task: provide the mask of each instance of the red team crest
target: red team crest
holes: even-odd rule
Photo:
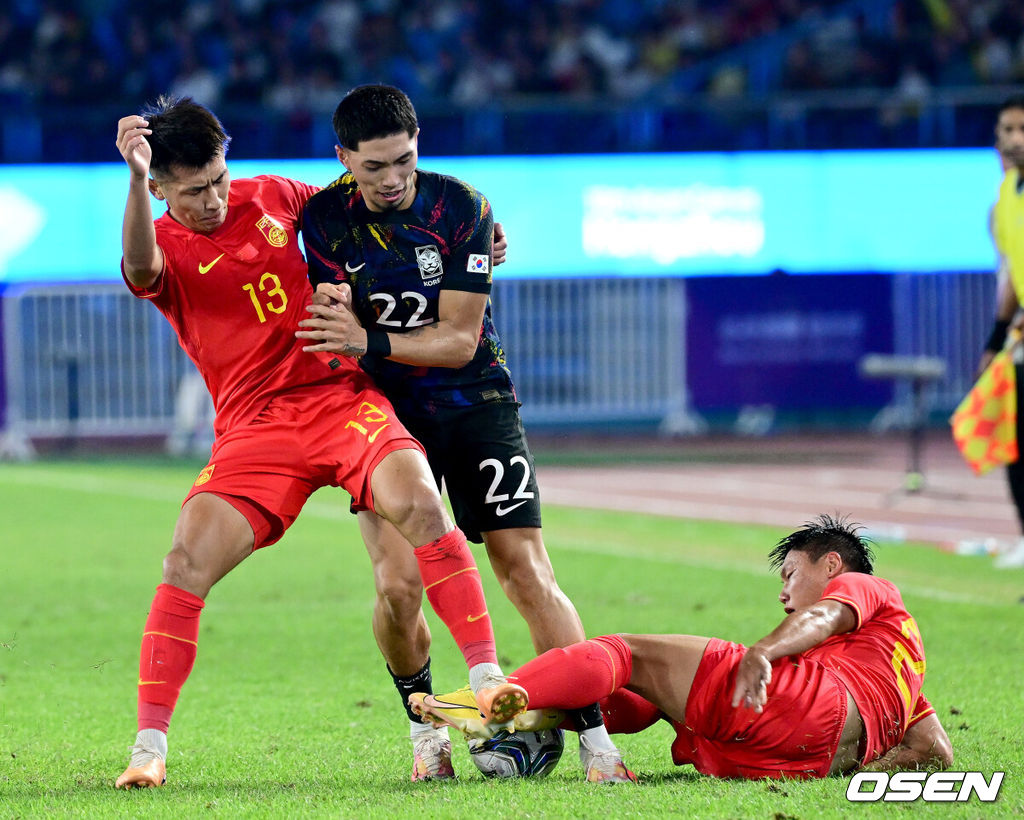
[[[257,221],[256,226],[264,236],[270,245],[277,247],[282,247],[287,244],[288,238],[287,233],[283,227],[270,216],[265,214]]]
[[[215,464],[210,464],[201,471],[194,483],[194,486],[200,486],[208,482],[212,477],[215,468]]]

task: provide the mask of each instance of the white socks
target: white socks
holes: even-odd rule
[[[581,742],[585,739],[588,747],[594,752],[605,751],[617,751],[617,748],[611,739],[604,724],[587,729],[579,733]]]
[[[469,680],[471,689],[475,693],[482,688],[493,686],[505,679],[502,674],[501,669],[497,664],[487,663],[481,663],[473,666],[469,671]]]
[[[149,762],[153,753],[166,762],[168,748],[167,737],[164,732],[154,729],[146,729],[138,731],[135,745],[132,749],[132,757],[129,766],[140,767]]]

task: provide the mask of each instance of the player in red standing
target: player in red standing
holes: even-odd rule
[[[324,485],[345,487],[357,505],[376,512],[396,526],[414,549],[428,599],[463,651],[474,689],[495,684],[500,671],[478,571],[463,533],[451,523],[422,450],[398,420],[386,398],[352,359],[304,353],[293,334],[312,295],[296,231],[304,204],[317,188],[272,175],[231,181],[225,159],[229,139],[214,114],[189,99],[161,99],[151,110],[119,120],[116,143],[131,172],[122,235],[124,278],[133,294],[151,301],[168,319],[212,394],[217,415],[212,455],[184,501],[142,637],[138,694],[138,735],[127,770],[116,780],[117,787],[158,786],[165,782],[168,726],[181,688],[191,671],[197,651],[199,616],[210,588],[253,551],[279,540],[312,492]],[[149,194],[167,203],[168,212],[153,222]]]
[[[783,586],[779,599],[788,615],[776,629],[749,648],[714,638],[685,635],[610,635],[546,652],[513,672],[509,677],[527,690],[531,709],[571,708],[600,698],[609,732],[637,732],[663,718],[671,722],[677,733],[671,752],[676,765],[690,763],[706,775],[747,778],[822,777],[866,766],[878,769],[944,768],[952,763],[952,747],[939,719],[921,691],[926,663],[920,632],[893,583],[872,575],[872,556],[866,543],[846,523],[824,516],[781,540],[770,554],[772,566],[780,570]],[[482,713],[492,720],[508,720],[522,710],[520,692],[507,683],[477,693]],[[467,721],[443,708],[430,695],[413,695],[411,701],[422,715],[466,729]]]

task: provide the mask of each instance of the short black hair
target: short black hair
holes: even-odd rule
[[[1020,109],[1024,111],[1024,93],[1016,93],[1006,98],[999,107],[997,114],[997,119],[1004,111]]]
[[[191,170],[202,168],[227,149],[230,139],[218,118],[207,108],[195,102],[192,98],[161,95],[156,102],[146,106],[140,114],[149,123],[148,127],[153,132],[146,137],[152,149],[150,168],[154,177],[171,175],[173,166]]]
[[[779,571],[790,551],[805,552],[814,563],[831,551],[838,553],[847,567],[853,571],[869,574],[873,572],[873,552],[870,540],[858,534],[863,525],[852,523],[844,516],[823,514],[808,522],[800,529],[781,539],[769,553],[770,565],[773,570]]]
[[[333,117],[333,126],[341,146],[357,152],[359,144],[363,141],[386,137],[403,132],[412,137],[418,129],[417,115],[410,99],[404,92],[393,86],[377,84],[359,86],[351,90],[338,104]]]

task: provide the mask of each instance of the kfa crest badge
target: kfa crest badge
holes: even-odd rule
[[[426,246],[420,246],[415,248],[416,257],[421,279],[428,280],[440,275],[443,271],[442,258],[438,248],[434,245],[428,245]]]
[[[278,222],[268,215],[265,214],[257,221],[256,226],[264,236],[268,243],[275,247],[282,247],[287,244],[288,238],[287,232]]]

